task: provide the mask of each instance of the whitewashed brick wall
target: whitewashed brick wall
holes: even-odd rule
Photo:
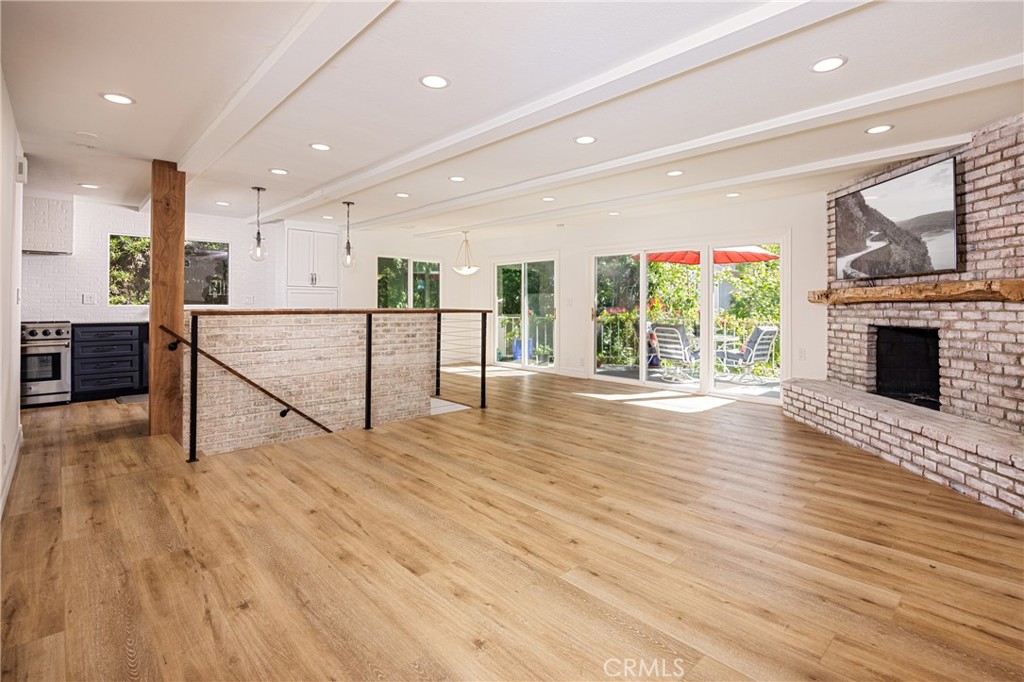
[[[123,207],[85,201],[75,198],[74,203],[74,252],[70,255],[23,254],[22,283],[22,320],[69,320],[73,322],[101,322],[144,321],[148,319],[148,306],[111,306],[107,304],[108,288],[109,234],[149,235],[151,215]],[[189,213],[186,217],[186,238],[229,242],[230,256],[229,279],[231,308],[269,308],[274,306],[275,262],[273,258],[257,263],[248,258],[248,248],[254,229],[241,220]],[[83,304],[85,294],[95,296],[95,305]]]
[[[940,403],[943,412],[1024,432],[1024,303],[977,302],[973,303],[871,303],[828,307],[828,379],[868,392],[875,389],[875,328],[879,326],[913,326],[939,329],[940,354]],[[829,287],[836,288],[871,285],[861,281],[838,281],[835,277],[835,198],[950,157],[956,157],[957,212],[960,235],[961,272],[880,280],[878,284],[889,284],[1024,277],[1024,114],[977,131],[969,144],[949,151],[894,166],[830,194],[828,207]]]
[[[23,202],[23,238],[22,249],[29,251],[64,252],[70,253],[73,249],[73,203],[71,199],[62,199],[25,196]]]
[[[366,316],[357,314],[200,316],[200,347],[335,431],[364,426],[365,350]],[[427,314],[375,314],[373,324],[373,394],[371,409],[373,425],[429,415],[435,375],[436,339],[436,316]],[[324,432],[293,413],[280,418],[281,405],[200,356],[198,386],[198,450],[210,454],[318,435]],[[184,356],[184,444],[189,443],[189,351],[181,346]]]

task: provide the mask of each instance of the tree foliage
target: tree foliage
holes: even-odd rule
[[[109,267],[109,305],[148,305],[150,296],[150,238],[124,235],[111,235],[109,249],[110,256]]]

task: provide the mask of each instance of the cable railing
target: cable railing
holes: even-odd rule
[[[486,379],[488,310],[442,309],[361,309],[349,310],[191,311],[188,319],[189,339],[161,324],[160,330],[170,338],[168,348],[175,351],[182,343],[188,349],[187,380],[183,385],[189,416],[186,424],[190,462],[197,461],[197,452],[220,452],[350,428],[371,429],[374,424],[429,415],[431,398],[441,396],[443,366],[470,365],[479,376],[479,407],[486,408]],[[282,419],[293,413],[303,421],[273,428],[265,419],[274,410]],[[463,403],[473,399],[462,384],[457,386]],[[209,363],[209,372],[200,367],[200,357]]]

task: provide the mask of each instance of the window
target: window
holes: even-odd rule
[[[148,305],[150,294],[150,237],[111,234],[109,244],[109,305]],[[185,244],[185,269],[184,304],[189,305],[227,305],[229,301],[228,292],[229,264],[229,243],[187,240]]]
[[[377,304],[379,308],[404,308],[408,307],[425,309],[440,308],[440,263],[396,258],[378,257],[378,291]]]

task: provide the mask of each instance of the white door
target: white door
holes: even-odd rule
[[[289,229],[287,233],[287,286],[312,286],[314,269],[313,264],[313,257],[316,233],[311,231],[296,229]]]
[[[314,278],[314,285],[318,287],[337,287],[339,283],[339,235],[335,233],[317,232],[314,234],[312,259]]]

